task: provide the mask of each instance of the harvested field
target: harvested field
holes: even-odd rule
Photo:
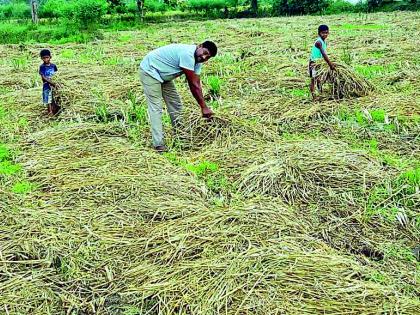
[[[37,72],[40,61],[37,53],[47,44],[1,46],[0,67],[5,74],[0,79],[0,314],[398,314],[417,314],[420,307],[419,265],[420,229],[420,121],[418,61],[419,13],[398,12],[363,15],[345,15],[159,23],[135,31],[107,32],[104,39],[85,44],[49,45],[60,73],[63,113],[48,119],[41,104],[41,85]],[[208,38],[220,45],[220,55],[203,67],[202,82],[216,116],[211,120],[203,120],[183,78],[175,82],[185,104],[182,126],[176,131],[171,128],[169,115],[163,114],[169,152],[160,156],[151,149],[146,107],[137,71],[139,61],[151,49],[171,42],[196,43]],[[307,62],[318,24],[326,22],[331,28],[329,52],[339,63],[349,63],[356,74],[374,87],[366,96],[311,102],[308,87]],[[14,58],[27,58],[18,69],[9,60]]]

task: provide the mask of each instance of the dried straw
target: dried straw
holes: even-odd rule
[[[335,63],[336,67],[335,70],[331,70],[327,64],[323,63],[317,63],[315,66],[317,73],[315,80],[321,87],[327,83],[331,86],[331,96],[336,99],[365,96],[373,91],[373,85],[371,84],[365,79],[358,75],[351,69],[347,66],[343,64]]]

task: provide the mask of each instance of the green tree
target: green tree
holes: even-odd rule
[[[309,14],[320,12],[328,6],[328,0],[273,0],[273,14],[284,15]]]

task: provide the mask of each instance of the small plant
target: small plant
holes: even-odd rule
[[[123,308],[123,312],[122,315],[138,315],[142,314],[142,310],[139,308],[135,306],[126,306]]]
[[[397,177],[388,181],[372,190],[372,191],[368,199],[367,208],[367,213],[368,217],[378,215],[388,221],[392,222],[396,222],[396,217],[399,212],[403,212],[410,216],[415,216],[416,206],[416,195],[420,190],[420,168],[418,167],[413,169],[409,169],[403,172]]]
[[[124,34],[118,37],[118,41],[123,42],[127,42],[131,41],[133,37],[132,36],[131,34]]]
[[[13,175],[17,173],[21,170],[21,166],[19,164],[15,164],[10,161],[6,160],[7,161],[0,162],[0,175],[4,175],[8,176]]]
[[[346,44],[346,45],[342,52],[341,60],[348,65],[351,65],[353,60],[353,56],[351,52],[352,51],[347,41]]]
[[[412,262],[414,263],[416,262],[416,258],[413,253],[410,249],[404,246],[402,246],[398,244],[388,244],[384,246],[383,251],[385,255],[385,258],[391,258],[408,262]]]
[[[294,77],[295,75],[294,71],[292,70],[287,70],[284,75],[287,77]]]
[[[1,162],[9,158],[10,154],[10,153],[6,146],[2,144],[0,144],[0,162]]]
[[[207,84],[209,85],[209,89],[210,95],[214,98],[220,97],[220,92],[222,84],[222,80],[219,77],[215,76],[209,76],[207,79]]]
[[[385,123],[387,119],[387,116],[385,110],[381,109],[378,109],[370,111],[370,115],[371,115],[373,121],[376,122],[381,123]]]
[[[25,194],[33,190],[34,188],[34,187],[30,182],[26,181],[16,182],[12,187],[12,192],[16,193],[17,194]]]
[[[12,59],[11,61],[13,69],[17,70],[21,70],[25,69],[28,65],[28,58],[25,56],[22,56],[13,58]]]
[[[199,179],[200,178],[204,177],[210,173],[217,171],[218,167],[219,166],[215,163],[205,160],[196,164],[186,164],[184,165],[185,169],[196,175]]]
[[[290,90],[290,95],[298,97],[308,97],[309,92],[308,91],[307,89],[299,89],[298,88]]]
[[[132,112],[133,114],[132,119],[134,118],[136,122],[137,122],[141,125],[146,125],[148,121],[148,115],[147,108],[144,104],[140,104],[134,103],[132,107]]]
[[[104,122],[105,123],[109,122],[109,119],[110,115],[106,104],[101,104],[95,108],[95,113],[97,118],[100,122]]]
[[[387,285],[389,285],[390,281],[387,275],[386,275],[380,271],[376,270],[373,270],[369,276],[369,280],[370,280],[376,283]]]
[[[74,50],[68,49],[63,49],[60,53],[59,55],[63,58],[66,59],[70,59],[74,58],[75,54]]]

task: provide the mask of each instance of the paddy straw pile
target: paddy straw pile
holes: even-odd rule
[[[360,313],[367,308],[378,313],[385,305],[390,310],[414,314],[417,304],[391,286],[365,281],[375,270],[341,254],[313,236],[316,227],[308,216],[285,204],[281,198],[265,197],[232,200],[229,207],[211,205],[206,198],[207,191],[202,183],[171,164],[165,157],[131,145],[124,136],[124,131],[118,124],[60,123],[29,135],[22,159],[26,170],[40,187],[25,199],[19,212],[5,202],[19,202],[9,198],[0,198],[0,204],[7,210],[0,213],[1,222],[8,222],[0,236],[2,247],[0,300],[11,314],[16,311],[37,314],[58,313],[95,314],[122,314],[129,308],[141,314],[227,314],[250,313],[257,314],[298,313],[303,309],[310,313]],[[292,149],[292,145],[283,147],[283,155]],[[310,143],[301,143],[301,147],[309,147]]]
[[[178,139],[185,148],[200,147],[214,143],[225,146],[239,138],[243,137],[254,138],[263,138],[267,139],[272,138],[272,134],[264,128],[259,128],[239,119],[230,113],[217,114],[208,119],[202,117],[199,111],[198,111],[187,108],[184,109],[180,125],[177,129],[175,138]]]
[[[245,195],[265,195],[285,198],[288,203],[316,201],[334,194],[344,193],[349,191],[366,190],[381,179],[383,172],[379,163],[361,152],[351,150],[346,143],[328,140],[302,140],[279,144],[273,156],[269,158],[264,162],[259,161],[245,170],[238,182],[239,191]]]
[[[115,76],[103,71],[100,67],[95,67],[88,70],[81,70],[77,72],[68,71],[64,73],[58,73],[52,78],[58,87],[54,89],[55,95],[64,111],[61,115],[65,118],[90,115],[94,114],[97,108],[101,106],[106,108],[111,111],[120,110],[128,105],[125,104],[126,100],[143,98],[142,92],[138,78],[134,75]]]
[[[330,87],[330,93],[333,98],[338,99],[366,96],[373,91],[374,87],[370,82],[358,75],[349,67],[343,64],[335,63],[336,69],[332,71],[326,63],[317,63],[315,67],[317,74],[315,79],[319,86],[321,87],[327,83]]]

